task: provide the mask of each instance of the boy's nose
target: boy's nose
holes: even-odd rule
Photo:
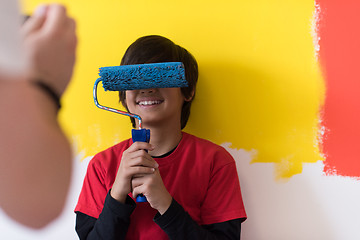
[[[152,93],[156,91],[156,89],[154,88],[151,88],[147,89],[143,89],[139,91],[142,93]]]

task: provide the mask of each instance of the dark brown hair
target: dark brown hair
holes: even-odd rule
[[[128,47],[121,61],[121,65],[168,62],[183,62],[185,69],[185,76],[189,86],[181,89],[181,91],[185,98],[190,100],[189,101],[185,101],[182,107],[181,120],[181,130],[185,127],[190,115],[190,110],[191,104],[195,96],[196,85],[198,78],[198,66],[194,57],[187,50],[164,37],[156,35],[152,35],[148,36],[145,36],[138,39]],[[119,100],[128,111],[126,104],[126,96],[125,91],[119,91]],[[131,121],[134,128],[136,128],[135,121],[132,117]]]

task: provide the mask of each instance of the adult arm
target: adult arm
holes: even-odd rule
[[[56,106],[43,91],[33,86],[28,82],[18,81],[1,83],[0,92],[1,99],[0,108],[1,115],[0,120],[0,203],[1,207],[7,215],[24,225],[35,228],[43,227],[60,214],[64,204],[70,181],[71,159],[70,147],[56,120]]]
[[[47,92],[35,85],[32,81],[41,81],[50,87],[57,95],[61,96],[71,78],[75,57],[76,40],[74,20],[67,16],[65,8],[59,5],[50,5],[43,9],[42,13],[36,14],[25,23],[23,30],[25,55],[29,62],[27,70],[16,75],[8,75],[0,72],[0,173],[0,206],[8,216],[25,225],[34,228],[40,228],[46,225],[60,214],[64,205],[70,182],[71,166],[71,150],[68,142],[57,121],[57,107],[53,100]]]

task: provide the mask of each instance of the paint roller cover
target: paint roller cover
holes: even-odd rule
[[[185,87],[189,86],[185,78],[185,71],[183,63],[179,62],[167,62],[165,63],[154,63],[148,64],[128,65],[105,67],[99,68],[99,78],[103,83],[103,88],[107,91],[117,91],[141,89],[156,88],[164,88]]]

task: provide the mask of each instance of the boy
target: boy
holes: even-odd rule
[[[132,139],[126,140],[96,155],[90,162],[76,209],[76,231],[81,239],[225,239],[240,239],[241,221],[246,220],[235,163],[230,154],[224,149],[206,140],[195,137],[182,131],[186,124],[190,113],[190,107],[195,95],[195,88],[198,76],[198,69],[196,61],[188,51],[162,36],[145,36],[135,41],[127,50],[120,65],[162,62],[183,62],[189,87],[185,88],[159,88],[119,92],[120,101],[130,112],[141,116],[144,128],[150,129],[151,133],[150,143],[138,142],[132,143]],[[131,197],[140,194],[146,195],[148,203],[136,203]],[[133,126],[137,126],[138,122],[131,118]]]

